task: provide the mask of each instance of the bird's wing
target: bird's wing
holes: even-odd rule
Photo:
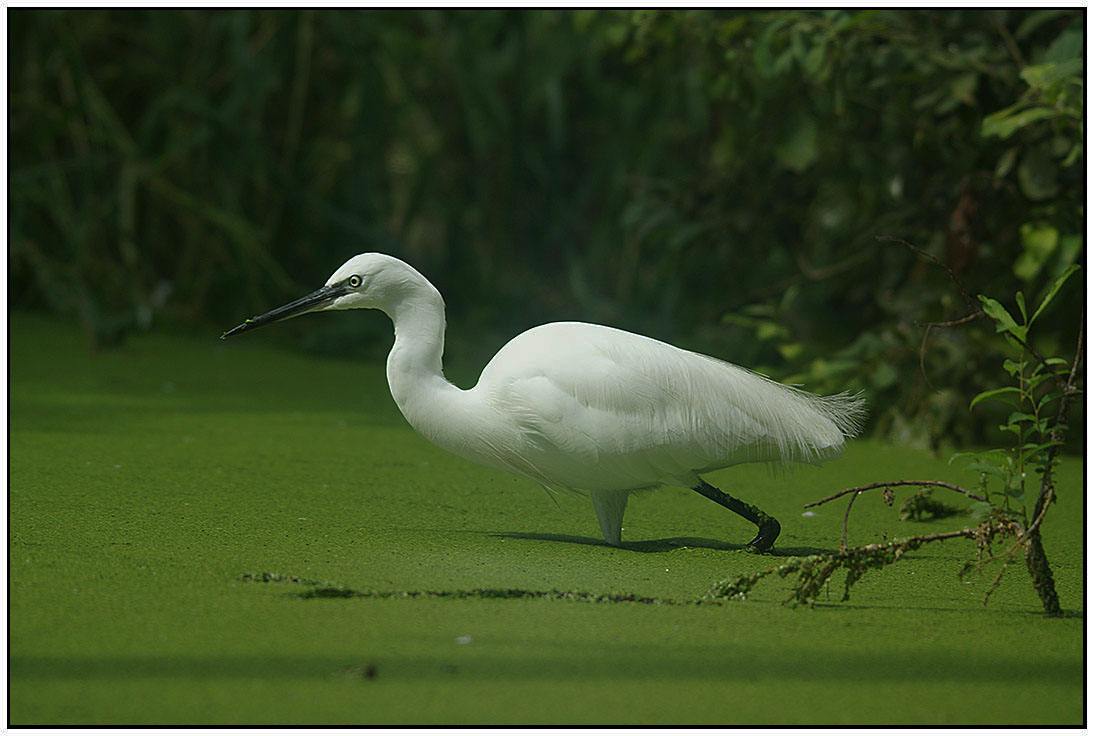
[[[567,464],[567,468],[542,468],[542,475],[576,474],[575,466],[598,466],[600,474],[626,474],[655,478],[685,477],[693,471],[732,463],[733,452],[761,443],[766,434],[765,426],[735,404],[723,375],[726,365],[642,336],[597,326],[564,324],[531,330],[523,345],[515,341],[500,352],[482,378],[494,381],[500,408],[517,423],[526,462],[548,463],[556,459]]]
[[[751,460],[816,462],[842,446],[844,435],[852,432],[857,404],[838,397],[817,397],[766,379],[737,366],[638,335],[601,326],[576,323],[556,323],[528,331],[509,343],[483,372],[483,378],[505,388],[497,394],[507,405],[503,408],[516,417],[526,442],[567,455],[574,462],[604,463],[614,457],[651,465],[665,472],[674,468],[698,471]]]

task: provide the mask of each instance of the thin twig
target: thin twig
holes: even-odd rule
[[[815,507],[851,493],[857,493],[868,490],[898,486],[915,486],[924,487],[931,486],[942,487],[962,494],[974,500],[987,503],[986,499],[973,492],[956,485],[940,481],[931,481],[899,480],[889,482],[875,483],[853,488],[845,489],[835,494],[817,501],[805,504],[804,508]]]
[[[956,320],[941,322],[929,322],[925,323],[917,320],[913,320],[913,324],[925,327],[924,333],[920,348],[919,361],[921,372],[928,386],[937,393],[942,393],[933,384],[930,380],[925,368],[925,356],[927,343],[932,327],[952,327],[962,325],[986,314],[983,310],[978,310],[964,317]]]
[[[998,16],[993,16],[993,24],[1000,35],[1003,39],[1009,53],[1020,68],[1024,68],[1026,63],[1016,42],[1013,36],[1001,21]]]
[[[853,504],[859,495],[859,493],[855,493],[851,498],[847,506],[843,522],[843,532],[840,545],[840,553],[847,553],[847,540],[849,515]]]
[[[999,571],[986,591],[983,605],[987,604],[988,599],[997,587],[1006,569],[1013,561],[1019,549],[1028,545],[1031,534],[1040,524],[1055,494],[1050,485],[1046,498],[1046,501],[1037,517],[1018,537],[1016,541],[1006,553],[1001,555],[989,554],[988,558],[981,558],[973,569],[979,571],[992,562],[1002,559],[1003,563]]]
[[[933,324],[927,324],[922,339],[919,354],[919,363],[922,375],[929,388],[937,393],[942,393],[931,381],[926,371],[925,364],[925,357],[928,338]]]
[[[997,588],[1004,574],[1009,566],[1014,560],[1013,551],[1004,561],[995,577],[988,587],[983,598],[982,605],[987,606],[990,597]]]
[[[929,328],[936,327],[952,327],[961,325],[972,321],[985,315],[984,311],[980,309],[964,317],[955,320],[938,322],[924,322],[917,320],[913,320],[913,324]]]
[[[1079,321],[1079,333],[1077,343],[1075,358],[1073,362],[1067,383],[1073,390],[1075,376],[1083,354],[1083,340],[1084,334],[1083,329],[1085,313],[1085,303],[1081,309]]]
[[[934,541],[939,541],[954,538],[964,538],[975,539],[978,533],[978,528],[963,527],[962,529],[914,537],[902,540],[896,540],[882,544],[868,545],[857,549],[883,548],[889,546],[895,546],[912,542],[917,542],[922,543]]]
[[[915,252],[929,259],[947,271],[951,278],[958,287],[966,304],[971,308],[976,309],[975,303],[969,296],[968,292],[963,283],[949,265],[945,264],[932,254],[902,239],[886,235],[879,235],[875,238],[881,241],[889,241],[899,243],[904,245]]]

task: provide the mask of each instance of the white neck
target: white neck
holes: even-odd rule
[[[414,429],[431,441],[446,449],[458,452],[453,442],[461,446],[460,435],[466,433],[466,419],[467,403],[463,391],[446,380],[442,368],[445,327],[444,301],[439,292],[423,277],[419,276],[406,285],[399,299],[380,308],[392,319],[395,331],[395,342],[388,356],[386,372],[391,393],[401,412]]]
[[[442,366],[442,356],[444,347],[445,319],[443,299],[433,286],[423,279],[424,283],[414,284],[411,290],[393,305],[382,308],[391,319],[395,330],[395,341],[387,361],[387,377],[392,394],[400,408],[406,413],[404,406],[419,391],[429,386],[437,379],[444,381]]]

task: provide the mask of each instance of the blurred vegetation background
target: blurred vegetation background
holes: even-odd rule
[[[351,254],[376,249],[405,258],[435,282],[449,305],[450,347],[457,364],[480,367],[507,338],[537,323],[570,318],[612,324],[710,353],[822,393],[865,388],[871,403],[871,432],[903,442],[931,448],[991,442],[1001,419],[989,410],[968,412],[970,397],[1004,380],[997,356],[1006,348],[986,320],[932,332],[921,357],[925,321],[953,320],[971,311],[943,269],[883,235],[905,239],[948,265],[969,288],[1011,305],[1019,288],[1033,300],[1069,263],[1084,259],[1083,10],[321,10],[9,10],[9,305],[12,310],[50,311],[80,322],[94,348],[116,347],[133,331],[166,328],[210,335],[313,289]],[[287,322],[276,337],[331,354],[382,355],[390,342],[387,320],[355,314]],[[1081,279],[1072,279],[1033,339],[1044,354],[1072,355],[1085,299]]]

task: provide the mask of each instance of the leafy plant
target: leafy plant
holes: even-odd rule
[[[1026,485],[1031,470],[1042,477],[1051,474],[1057,450],[1062,443],[1058,436],[1067,429],[1059,414],[1066,392],[1077,390],[1072,387],[1073,376],[1061,377],[1070,367],[1068,361],[1058,357],[1042,358],[1028,342],[1030,328],[1078,266],[1073,264],[1053,283],[1032,315],[1028,314],[1024,294],[1019,290],[1015,296],[1020,318],[1016,319],[1004,306],[994,299],[980,295],[984,313],[995,322],[997,330],[1017,352],[1016,359],[1005,358],[1003,368],[1015,384],[980,392],[970,403],[970,411],[983,401],[998,401],[1010,407],[1011,411],[1001,430],[1014,436],[1012,448],[976,453],[957,453],[951,459],[970,456],[975,460],[968,467],[981,473],[980,487],[986,493],[994,493],[997,499],[995,506],[1000,512],[1012,514],[1028,523],[1026,508]],[[997,492],[989,491],[989,477],[998,478],[1001,486]]]
[[[844,490],[807,506],[816,506],[850,494],[844,521],[844,535],[838,552],[791,559],[774,568],[714,584],[707,595],[713,598],[744,598],[760,580],[772,574],[782,577],[797,574],[794,590],[786,603],[813,604],[836,570],[847,570],[843,600],[848,599],[851,587],[870,569],[884,568],[926,543],[961,537],[977,541],[978,556],[960,571],[962,577],[997,562],[1000,568],[984,597],[985,604],[1019,551],[1023,551],[1030,576],[1047,615],[1063,615],[1041,538],[1041,525],[1057,494],[1053,474],[1066,431],[1071,401],[1080,393],[1078,370],[1083,358],[1082,332],[1071,361],[1055,356],[1043,357],[1031,343],[1033,323],[1045,312],[1078,266],[1072,264],[1049,286],[1031,313],[1021,290],[1016,295],[1017,317],[992,297],[978,296],[983,308],[969,317],[988,317],[1015,354],[1003,360],[1003,369],[1014,383],[980,392],[969,403],[969,411],[986,401],[1000,401],[1012,409],[1001,429],[1012,437],[1007,447],[980,452],[957,453],[950,459],[971,458],[968,468],[979,473],[979,486],[973,491],[940,481],[890,481]],[[922,488],[901,506],[901,520],[930,514],[937,518],[947,515],[948,508],[929,498],[932,488],[942,487],[977,500],[976,513],[981,520],[976,526],[848,549],[846,545],[847,521],[856,498],[867,490],[884,489],[885,503],[892,505],[894,486],[918,486]],[[1035,473],[1038,489],[1031,505],[1027,496],[1027,484]],[[998,539],[1010,539],[1004,552],[993,553],[991,544]]]

